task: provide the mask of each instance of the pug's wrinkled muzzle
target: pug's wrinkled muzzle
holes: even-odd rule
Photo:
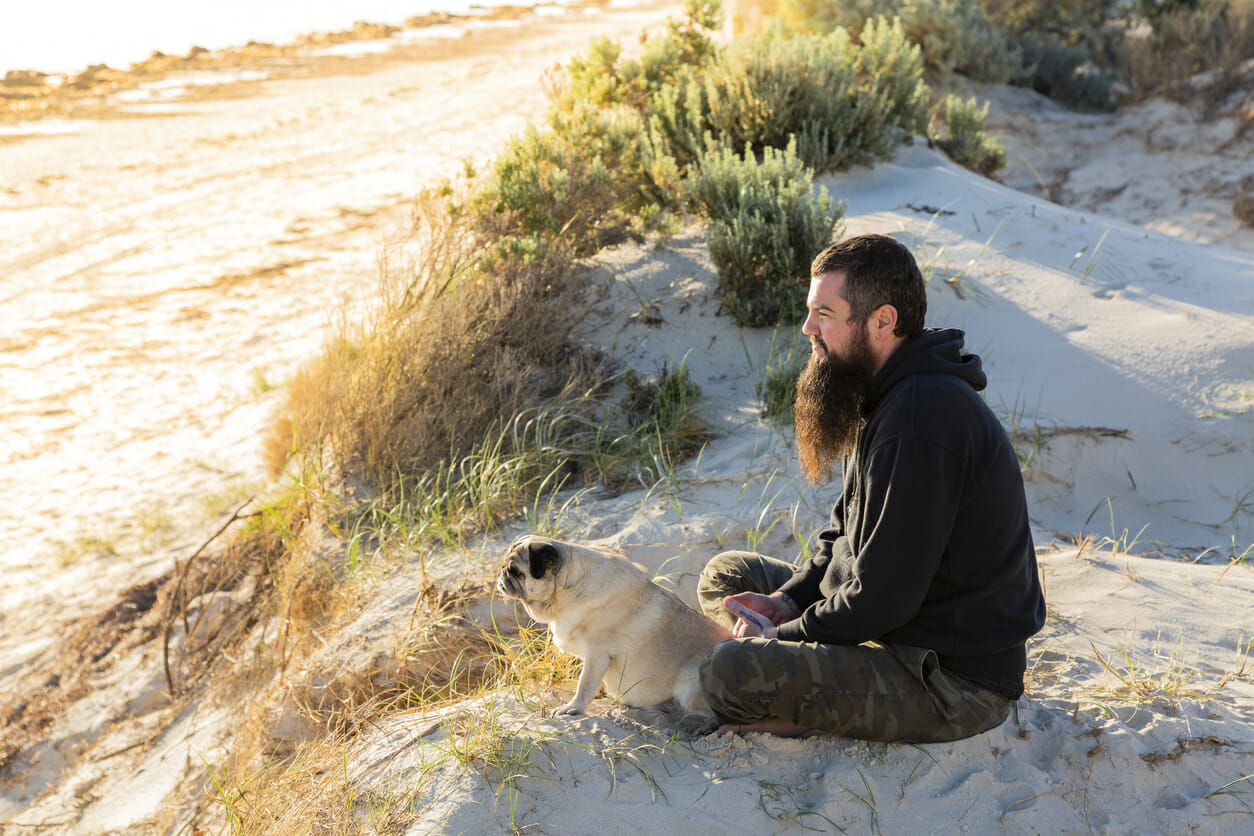
[[[522,598],[522,591],[521,572],[512,562],[502,569],[497,579],[496,588],[503,596],[514,598]]]

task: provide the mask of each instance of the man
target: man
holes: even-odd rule
[[[1027,639],[1042,627],[1045,614],[1018,460],[1005,430],[978,394],[987,385],[978,356],[962,353],[962,331],[923,329],[927,292],[917,264],[906,247],[886,235],[863,235],[829,246],[813,260],[804,332],[812,341],[812,354],[798,383],[795,410],[798,451],[804,475],[815,484],[827,480],[837,459],[843,462],[843,490],[810,558],[798,566],[742,551],[719,554],[705,567],[697,588],[703,610],[738,637],[720,643],[702,663],[701,684],[724,730],[797,734],[814,729],[867,740],[933,742],[966,737],[999,725],[1023,690]]]

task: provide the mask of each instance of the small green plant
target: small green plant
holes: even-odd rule
[[[1068,270],[1072,270],[1079,261],[1087,254],[1088,259],[1081,273],[1081,283],[1086,282],[1098,265],[1101,248],[1109,233],[1108,229],[1103,231],[1096,243],[1091,246],[1087,244],[1075,253],[1071,262],[1068,266]]]
[[[1232,670],[1226,672],[1219,682],[1216,687],[1220,689],[1233,679],[1244,679],[1251,670],[1251,653],[1254,649],[1254,636],[1247,637],[1243,631],[1238,631],[1235,644],[1236,656]]]
[[[929,284],[935,279],[939,278],[960,298],[974,297],[978,299],[984,299],[988,297],[981,288],[972,281],[965,281],[971,274],[979,261],[987,251],[1002,226],[1000,221],[996,227],[975,255],[960,269],[952,269],[950,260],[946,255],[946,245],[942,244],[933,249],[933,245],[926,241],[926,237],[939,215],[950,211],[942,208],[934,210],[924,230],[916,237],[911,249],[919,254],[921,271],[925,284]]]
[[[1162,699],[1177,701],[1201,696],[1200,692],[1190,687],[1199,675],[1198,668],[1184,662],[1182,650],[1178,648],[1166,657],[1155,650],[1149,660],[1139,659],[1125,643],[1118,642],[1119,659],[1112,662],[1104,657],[1090,641],[1090,647],[1099,665],[1114,679],[1116,684],[1103,692],[1107,696],[1141,702]]]
[[[770,355],[763,371],[763,377],[756,387],[762,402],[761,413],[766,420],[777,426],[791,426],[793,422],[793,408],[796,396],[796,384],[809,358],[808,344],[791,341],[785,349],[777,347],[778,330],[772,339]]]
[[[1254,481],[1239,491],[1233,498],[1234,504],[1232,510],[1224,521],[1225,525],[1232,524],[1236,532],[1241,533],[1240,520],[1254,512]]]
[[[726,147],[713,147],[699,158],[698,170],[685,182],[685,195],[692,210],[711,221],[709,237],[710,254],[720,277],[719,290],[722,306],[739,326],[761,326],[799,322],[803,314],[810,259],[832,239],[845,204],[833,201],[823,188],[815,196],[810,173],[798,157],[794,140],[782,151],[767,147],[760,163],[747,146],[742,156]]]
[[[841,833],[847,832],[820,810],[810,809],[804,806],[798,800],[793,790],[781,784],[760,778],[757,782],[759,790],[759,807],[768,818],[774,821],[797,826],[806,831],[823,832],[824,828],[816,822],[812,825],[809,820],[817,819]]]
[[[1243,566],[1248,568],[1250,566],[1249,559],[1254,556],[1254,543],[1249,544],[1242,551],[1238,552],[1238,547],[1236,539],[1234,535],[1231,539],[1230,552],[1228,558],[1228,563],[1212,583],[1208,589],[1212,588],[1218,584],[1233,567]]]
[[[744,532],[744,549],[751,552],[760,552],[763,543],[770,535],[778,524],[791,517],[795,518],[796,505],[780,507],[777,503],[780,497],[787,491],[796,491],[796,484],[786,481],[771,493],[779,472],[775,471],[769,475],[761,489],[756,513],[751,522],[746,523],[733,519],[734,524]],[[741,490],[742,495],[750,484],[746,480]],[[720,536],[719,541],[721,545],[724,537]],[[733,547],[741,548],[734,543]]]
[[[647,488],[671,472],[677,463],[698,453],[714,435],[713,428],[700,412],[700,388],[692,379],[686,364],[682,362],[676,368],[664,365],[655,379],[642,378],[635,370],[628,370],[622,379],[627,391],[618,408],[625,431],[614,436],[603,446],[594,445],[590,462],[606,483],[612,486],[634,481]]]
[[[1141,553],[1132,551],[1143,545],[1141,537],[1149,527],[1149,523],[1144,524],[1135,535],[1130,535],[1130,529],[1125,528],[1118,530],[1116,524],[1112,498],[1106,497],[1091,511],[1084,524],[1086,527],[1104,503],[1108,509],[1110,522],[1110,535],[1101,537],[1096,543],[1096,547],[1100,549],[1109,549],[1113,556],[1127,556]]]
[[[1248,787],[1237,790],[1236,786],[1254,779],[1254,774],[1239,777],[1201,796],[1207,799],[1224,796],[1233,798],[1248,810],[1254,809],[1242,796],[1250,794]]]
[[[866,776],[860,768],[855,765],[855,769],[861,781],[864,792],[860,793],[857,791],[846,786],[841,785],[852,797],[867,807],[870,811],[873,817],[878,813],[873,789]]]
[[[252,376],[251,393],[256,397],[261,397],[277,388],[275,384],[268,379],[264,368],[257,366],[252,369]]]
[[[1005,151],[997,141],[988,137],[984,130],[988,109],[987,101],[982,107],[974,97],[964,100],[952,94],[947,94],[943,100],[933,120],[933,140],[951,159],[963,166],[990,178],[1005,165]]]

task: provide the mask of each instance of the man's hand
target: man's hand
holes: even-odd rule
[[[733,629],[733,637],[752,637],[775,638],[777,634],[776,626],[763,614],[750,609],[742,604],[733,597],[726,597],[723,604],[730,612],[739,618]]]
[[[724,598],[724,606],[739,619],[732,631],[734,637],[754,637],[773,638],[777,637],[777,625],[800,615],[795,606],[788,600],[778,595],[769,596],[751,592],[746,592]]]

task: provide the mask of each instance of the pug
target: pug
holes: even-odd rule
[[[583,666],[573,698],[554,712],[560,715],[582,715],[603,682],[612,697],[631,707],[655,706],[673,699],[689,713],[713,716],[699,683],[698,670],[703,659],[717,643],[732,637],[730,631],[689,607],[630,562],[579,545],[528,535],[513,542],[496,582],[496,590],[505,597],[519,600],[534,620],[548,624],[557,648],[582,658]]]

